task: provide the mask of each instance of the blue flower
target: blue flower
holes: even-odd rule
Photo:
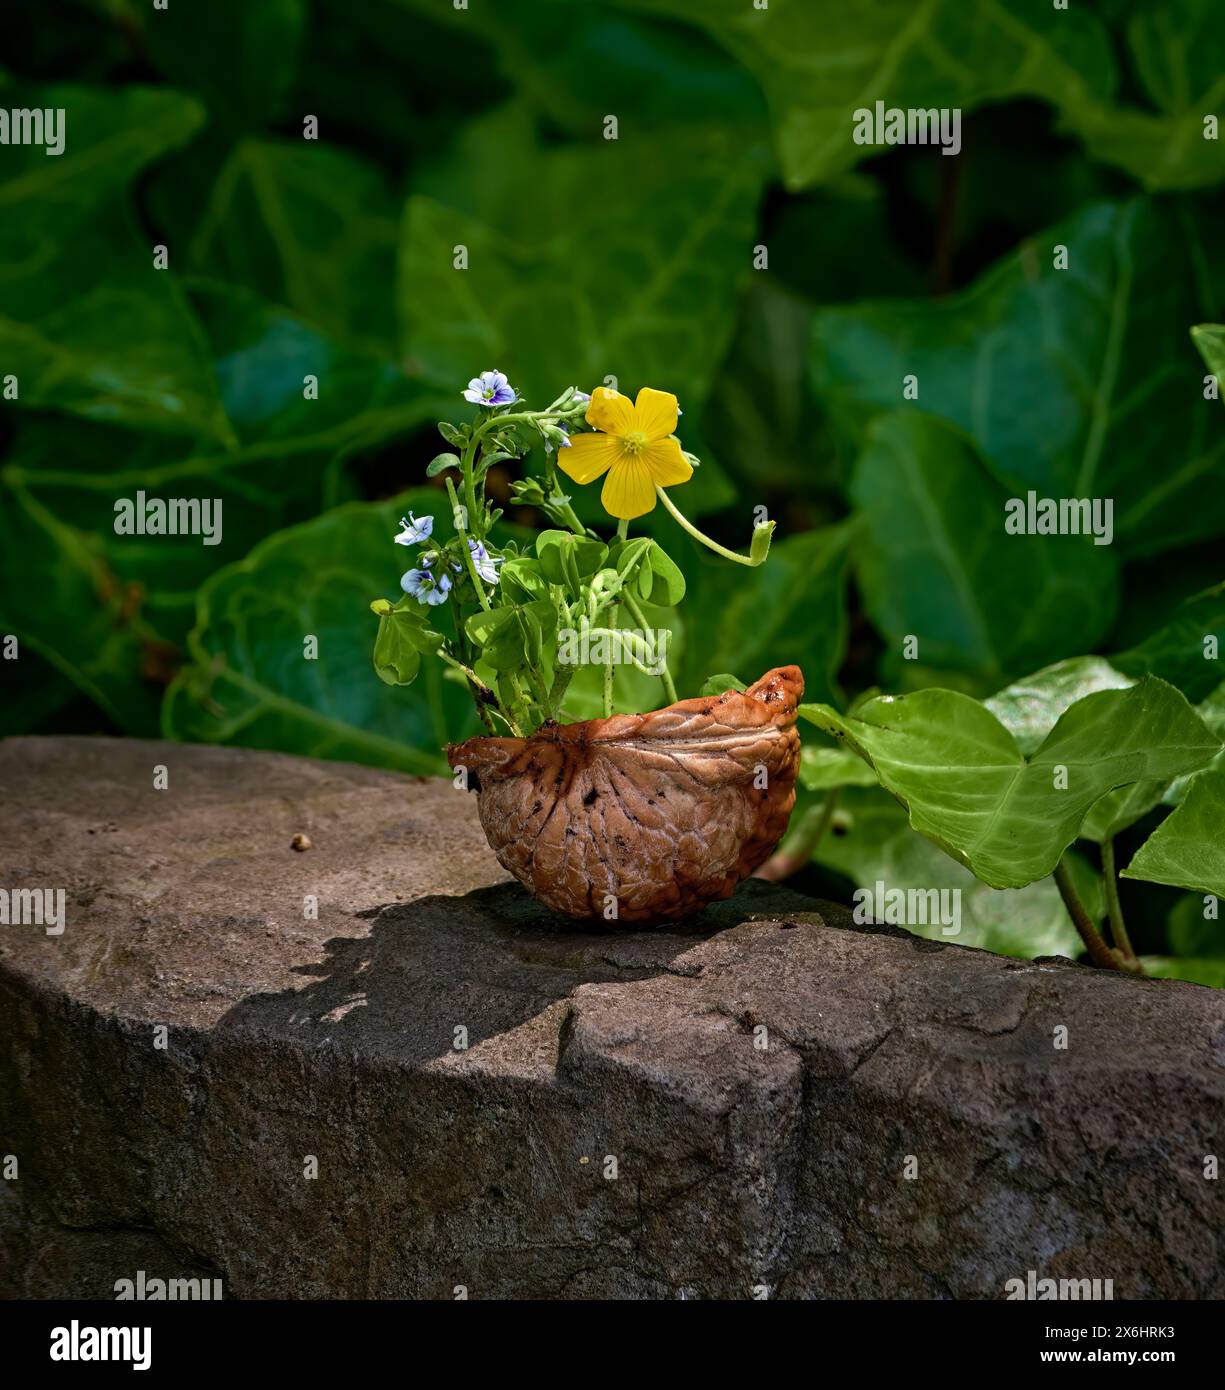
[[[498,567],[503,562],[503,557],[495,557],[490,555],[482,543],[470,538],[468,542],[473,559],[476,572],[486,583],[495,584],[499,582]]]
[[[404,592],[416,598],[421,604],[437,605],[445,602],[452,583],[450,576],[444,573],[436,576],[431,570],[432,556],[428,556],[423,559],[421,568],[409,570],[401,578],[401,586]]]
[[[589,393],[576,389],[574,392],[574,398],[575,402],[580,402],[585,405],[590,403],[591,397]]]
[[[406,545],[419,544],[429,538],[432,532],[434,521],[433,516],[426,516],[417,520],[410,511],[408,519],[402,517],[400,523],[404,530],[394,538],[395,543]]]
[[[472,379],[463,394],[468,401],[486,407],[494,407],[511,404],[519,399],[518,394],[509,384],[505,374],[496,370],[484,372],[478,377]]]

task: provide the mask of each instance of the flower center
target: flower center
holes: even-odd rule
[[[621,441],[625,452],[632,456],[637,456],[644,450],[648,442],[646,435],[642,430],[628,432],[621,436]]]

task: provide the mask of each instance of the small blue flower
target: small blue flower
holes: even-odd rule
[[[404,545],[419,544],[429,538],[432,533],[434,518],[430,515],[417,520],[410,511],[408,519],[402,517],[400,523],[404,530],[394,538],[395,543]]]
[[[452,583],[450,577],[446,574],[434,575],[429,567],[433,557],[426,557],[422,563],[422,567],[407,571],[401,578],[401,586],[404,592],[416,598],[421,604],[437,605],[445,602]]]
[[[503,561],[503,557],[495,557],[490,555],[482,543],[470,538],[468,542],[473,558],[476,572],[486,583],[495,584],[499,582],[498,567]]]
[[[518,394],[509,384],[505,374],[496,370],[484,372],[478,377],[472,379],[463,394],[468,401],[486,407],[495,407],[513,403],[519,399]]]
[[[589,404],[591,399],[590,393],[588,393],[575,389],[574,396],[575,401],[585,404]]]

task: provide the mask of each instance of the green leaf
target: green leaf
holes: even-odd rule
[[[877,883],[907,891],[951,890],[960,893],[960,931],[946,935],[941,922],[909,922],[905,929],[921,936],[1024,958],[1058,954],[1075,958],[1082,949],[1053,880],[1045,878],[1019,889],[1001,890],[990,888],[911,828],[903,807],[879,789],[851,788],[841,798],[836,833],[826,833],[816,851],[815,862],[846,875],[857,888],[873,890]],[[1074,880],[1091,915],[1099,921],[1103,914],[1100,881],[1084,861],[1069,853]]]
[[[196,91],[222,123],[257,123],[280,114],[293,78],[307,10],[305,0],[209,0],[208,5],[170,4],[158,11],[151,6],[139,6],[145,48],[154,63],[172,82]]]
[[[1225,383],[1225,325],[1213,324],[1202,324],[1192,327],[1191,332],[1192,339],[1212,374],[1216,378],[1218,398],[1221,398],[1222,387]]]
[[[867,522],[862,544],[854,551],[857,574],[868,612],[886,640],[890,655],[884,674],[896,681],[907,637],[917,637],[917,655],[926,667],[974,673],[990,686],[1043,661],[1091,648],[1107,632],[1116,606],[1117,568],[1113,555],[1082,537],[1005,535],[1004,522],[1008,491],[989,476],[959,434],[931,417],[897,412],[877,418],[870,428],[852,479],[851,494]]]
[[[1087,695],[1104,690],[1126,689],[1135,683],[1133,678],[1122,673],[1103,657],[1080,656],[1052,664],[1033,674],[1015,681],[982,703],[1014,737],[1021,752],[1027,757],[1036,751],[1068,708]]]
[[[1144,780],[1166,779],[1206,763],[1221,746],[1176,689],[1150,676],[1130,689],[1098,691],[1070,706],[1034,754],[1026,759],[1013,737],[987,708],[963,694],[937,689],[871,700],[846,717],[823,705],[802,705],[800,713],[873,765],[882,785],[909,809],[911,825],[994,888],[1020,887],[1052,872],[1093,804],[1113,788]]]
[[[355,495],[345,466],[351,454],[431,418],[436,402],[377,360],[342,349],[291,317],[240,291],[198,286],[194,298],[235,447],[222,450],[208,437],[168,442],[156,435],[53,416],[22,417],[0,479],[0,622],[34,644],[127,731],[147,736],[156,730],[160,685],[171,680],[195,612],[197,586],[221,567],[240,559],[267,535]],[[116,501],[138,502],[141,493],[151,499],[208,501],[213,513],[215,545],[193,535],[116,534]],[[370,588],[381,590],[403,552],[388,548],[386,570]],[[321,380],[319,399],[304,399],[303,377],[312,372]]]
[[[528,665],[540,666],[545,644],[551,637],[556,624],[556,610],[550,600],[538,600],[527,604],[507,606],[477,613],[467,619],[465,627],[468,636],[481,650],[481,659],[498,672],[514,671]]]
[[[541,572],[549,582],[578,589],[573,580],[589,579],[603,567],[608,557],[608,547],[601,542],[559,530],[547,530],[538,534],[535,544]]]
[[[650,570],[651,581],[646,587],[643,597],[659,606],[675,606],[684,599],[686,590],[685,578],[681,570],[656,541],[652,542],[647,553]]]
[[[1016,96],[1034,96],[1058,105],[1085,105],[1106,98],[1113,88],[1114,68],[1109,41],[1099,20],[1074,6],[1067,13],[1017,0],[990,0],[972,5],[963,0],[880,0],[871,6],[847,6],[839,0],[806,0],[797,4],[774,3],[765,9],[731,0],[635,0],[636,7],[703,25],[753,73],[764,87],[787,187],[797,189],[819,182],[884,149],[854,143],[854,112],[882,100],[884,106],[963,109]]]
[[[1137,7],[1126,24],[1127,47],[1149,109],[1081,100],[1076,92],[1065,103],[1065,123],[1083,139],[1094,157],[1117,165],[1151,189],[1191,188],[1220,181],[1225,175],[1225,157],[1219,141],[1205,138],[1204,117],[1219,112],[1225,93],[1225,43],[1217,0],[1164,0],[1160,6]]]
[[[1221,834],[1225,820],[1225,772],[1210,769],[1191,779],[1181,803],[1138,850],[1121,876],[1180,887],[1197,889],[1225,898],[1225,837]]]
[[[1132,675],[1155,674],[1179,687],[1193,703],[1203,700],[1221,683],[1225,673],[1219,654],[1225,643],[1225,582],[1185,601],[1176,611],[1168,623],[1128,650],[1111,656],[1111,661],[1119,669]]]
[[[717,696],[729,690],[743,691],[747,688],[746,684],[736,676],[726,673],[709,676],[703,683],[698,693],[702,696]]]
[[[388,613],[380,614],[373,654],[374,668],[380,679],[390,685],[406,685],[414,681],[419,670],[423,650],[436,649],[442,639],[438,634],[430,633],[414,599],[405,598]]]
[[[1068,707],[1094,691],[1127,688],[1136,683],[1101,657],[1079,657],[1060,662],[1009,686],[983,703],[1013,735],[1026,757],[1038,748]],[[1169,783],[1145,780],[1105,794],[1090,809],[1080,829],[1080,837],[1098,843],[1115,836],[1159,804]]]
[[[506,561],[500,569],[500,584],[503,592],[513,599],[543,599],[549,596],[549,585],[541,570],[540,563],[528,557],[520,556]]]
[[[426,661],[414,687],[391,689],[370,668],[369,594],[382,588],[396,567],[392,541],[398,517],[411,509],[422,512],[437,495],[418,490],[379,504],[352,503],[266,539],[243,561],[220,570],[200,590],[196,626],[189,638],[190,661],[166,694],[162,730],[167,738],[235,744],[367,763],[415,773],[445,773],[444,746],[473,732],[476,722],[466,689],[443,678],[438,661]],[[306,659],[305,638],[317,637],[317,659]]]
[[[398,204],[381,170],[343,149],[309,141],[279,142],[248,138],[221,150],[209,183],[203,184],[195,146],[166,169],[154,186],[153,201],[160,217],[175,231],[179,268],[246,288],[288,308],[340,343],[394,360],[396,349],[393,285],[398,231]]]
[[[1216,988],[1225,987],[1225,958],[1177,958],[1145,955],[1141,957],[1141,963],[1148,975],[1153,978],[1181,980]]]
[[[815,388],[848,429],[858,432],[875,413],[897,409],[905,375],[918,378],[918,408],[961,427],[1012,497],[1111,499],[1114,543],[1129,555],[1157,552],[1225,531],[1225,491],[1216,485],[1225,457],[1218,403],[1204,401],[1198,387],[1203,372],[1187,340],[1186,325],[1198,318],[1205,290],[1195,279],[1201,256],[1186,219],[1148,200],[1093,205],[1008,255],[969,289],[942,300],[879,302],[821,311],[814,322]],[[1055,246],[1067,246],[1068,270],[1052,268]]]
[[[716,132],[652,133],[651,159],[643,159],[633,139],[541,147],[521,111],[510,110],[474,123],[441,167],[444,172],[408,199],[401,238],[398,295],[403,349],[431,380],[457,390],[477,371],[497,366],[530,402],[545,403],[567,382],[589,390],[613,373],[627,392],[646,385],[677,392],[683,407],[700,404],[731,334],[740,278],[749,271],[757,201],[766,167],[751,148],[733,147]],[[457,246],[467,248],[467,269],[456,269]]]
[[[461,460],[453,453],[443,453],[435,456],[426,468],[426,477],[434,477],[448,469],[458,469],[462,467]]]
[[[847,786],[877,786],[877,778],[874,770],[855,754],[845,749],[806,742],[802,744],[799,782],[808,791],[813,792]]]
[[[66,411],[92,419],[232,443],[200,330],[172,272],[177,265],[172,248],[171,270],[155,270],[153,240],[139,230],[127,200],[126,186],[143,168],[191,137],[205,116],[198,104],[181,94],[135,86],[104,93],[67,85],[39,88],[11,85],[5,89],[9,108],[64,109],[64,153],[50,159],[42,145],[6,145],[0,191],[0,364],[19,380],[18,406]]]
[[[1169,913],[1167,930],[1171,951],[1179,957],[1204,958],[1225,957],[1225,926],[1220,916],[1221,901],[1213,894],[1185,894],[1179,898]]]

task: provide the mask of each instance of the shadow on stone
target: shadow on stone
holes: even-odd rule
[[[357,913],[373,923],[366,937],[332,937],[324,943],[325,960],[293,967],[291,973],[311,978],[304,988],[251,995],[232,1007],[217,1023],[217,1032],[250,1030],[292,1038],[296,1044],[334,1044],[348,1051],[419,1063],[454,1053],[457,1027],[466,1029],[468,1048],[534,1020],[582,984],[628,982],[661,974],[694,975],[703,967],[684,963],[685,955],[702,942],[756,914],[772,916],[811,908],[811,901],[774,886],[750,880],[726,903],[716,904],[688,921],[665,928],[637,928],[574,922],[540,907],[518,883],[503,883],[457,896],[431,895],[406,903],[393,903]]]

